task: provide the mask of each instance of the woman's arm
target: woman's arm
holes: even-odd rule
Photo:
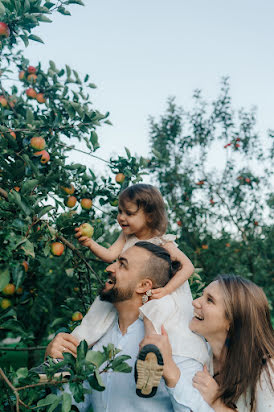
[[[116,241],[108,248],[106,248],[100,245],[95,241],[92,239],[85,236],[81,236],[80,230],[81,229],[77,228],[75,229],[76,233],[75,236],[82,245],[87,247],[98,257],[104,261],[109,263],[116,259],[120,254],[122,250],[126,240],[124,235],[121,231],[121,233]]]
[[[228,407],[219,399],[215,400],[218,392],[219,386],[217,383],[209,373],[206,366],[204,366],[203,371],[197,372],[193,379],[193,387],[199,390],[204,400],[213,408],[215,412],[235,412],[235,410]]]
[[[180,286],[186,281],[187,281],[194,271],[195,268],[189,258],[181,251],[177,248],[173,242],[168,242],[162,246],[170,253],[170,255],[172,260],[174,261],[176,260],[180,262],[182,267],[173,277],[168,283],[165,287],[156,289],[152,291],[153,296],[151,297],[157,299],[169,294],[175,290]]]

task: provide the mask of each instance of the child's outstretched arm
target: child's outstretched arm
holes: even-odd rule
[[[172,261],[176,260],[180,262],[182,267],[172,278],[165,287],[152,290],[152,298],[157,299],[171,293],[184,283],[186,281],[187,281],[194,271],[195,268],[189,258],[181,251],[177,248],[173,242],[168,242],[162,246],[170,253]]]
[[[109,263],[116,259],[120,254],[122,250],[126,240],[124,235],[121,231],[121,233],[116,241],[108,248],[106,248],[100,245],[95,241],[92,239],[85,236],[81,236],[80,230],[81,229],[77,228],[75,229],[76,233],[75,236],[82,245],[87,247],[98,257],[104,261]]]

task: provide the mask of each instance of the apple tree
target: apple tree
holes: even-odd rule
[[[24,47],[33,41],[44,42],[32,31],[42,22],[50,23],[55,12],[70,16],[70,4],[84,5],[81,0],[54,0],[50,2],[42,0],[1,0],[0,6],[0,222],[0,338],[21,338],[15,349],[28,349],[28,368],[40,362],[42,352],[36,349],[45,347],[51,334],[61,330],[70,332],[86,313],[105,277],[105,265],[87,250],[80,247],[74,236],[74,228],[86,223],[92,226],[93,238],[107,245],[115,234],[112,229],[115,219],[118,193],[131,182],[139,181],[146,162],[142,158],[138,160],[127,151],[127,156],[108,161],[109,175],[98,177],[92,168],[73,160],[73,154],[79,152],[91,157],[99,146],[97,131],[99,127],[110,123],[108,113],[101,113],[93,107],[90,101],[90,94],[96,86],[90,80],[88,74],[83,78],[69,66],[59,67],[51,60],[46,68],[40,63],[34,64],[24,57]],[[71,397],[64,393],[58,396],[37,384],[37,376],[31,378],[26,367],[8,372],[0,368],[0,410],[24,410],[36,404],[45,410],[54,410],[61,402],[63,411],[70,411]],[[87,350],[86,344],[82,341],[76,360],[67,353],[64,360],[70,366],[72,377],[69,384],[76,399],[82,399],[84,391],[82,381],[87,378],[92,388],[104,390],[97,368],[107,360],[107,369],[128,372],[127,358],[116,356],[118,351],[110,345],[103,353],[93,353]],[[48,375],[53,376],[54,364]],[[24,388],[31,382],[30,387]]]
[[[150,118],[150,138],[151,152],[149,169],[152,174],[169,206],[169,213],[171,228],[177,231],[179,247],[192,259],[194,265],[202,270],[202,280],[208,282],[220,273],[234,273],[248,278],[264,288],[271,304],[274,295],[273,280],[273,206],[273,194],[270,187],[273,182],[273,131],[262,137],[256,132],[256,112],[242,109],[237,113],[232,107],[228,79],[223,79],[219,96],[210,104],[204,100],[200,90],[195,91],[193,109],[188,111],[177,106],[174,99],[169,99],[166,112],[157,120]]]

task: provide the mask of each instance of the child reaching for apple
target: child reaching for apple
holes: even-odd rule
[[[146,184],[135,184],[125,189],[119,196],[118,222],[122,230],[118,238],[109,248],[105,248],[89,237],[83,228],[76,228],[76,237],[82,245],[87,247],[98,257],[106,262],[112,262],[124,251],[140,240],[145,240],[165,248],[169,253],[172,259],[180,262],[181,268],[170,280],[166,286],[148,291],[143,300],[143,305],[140,309],[140,313],[144,320],[145,336],[157,333],[161,335],[161,327],[163,323],[170,337],[173,355],[188,356],[193,357],[195,342],[195,336],[188,330],[188,324],[192,317],[192,298],[189,286],[188,279],[194,271],[194,266],[185,254],[177,248],[175,235],[166,234],[167,220],[164,202],[160,193],[154,186]],[[82,322],[72,333],[79,341],[85,339],[91,345],[101,338],[112,324],[116,317],[116,312],[111,303],[102,301],[97,297]],[[180,326],[171,321],[175,313],[180,315]],[[208,355],[204,353],[197,353],[197,360],[203,360]],[[186,345],[186,341],[191,336],[191,345]],[[139,392],[139,396],[143,395]]]

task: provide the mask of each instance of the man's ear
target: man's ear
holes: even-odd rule
[[[151,279],[150,279],[144,278],[146,279],[143,279],[137,284],[136,289],[136,293],[143,294],[147,292],[149,290],[153,288],[153,285]]]

